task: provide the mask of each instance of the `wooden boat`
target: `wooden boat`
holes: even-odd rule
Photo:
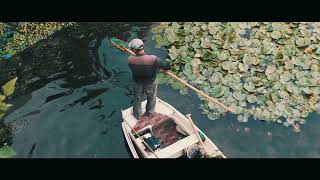
[[[154,115],[144,116],[139,120],[134,117],[132,107],[122,111],[122,116],[123,120],[122,125],[123,132],[129,148],[134,158],[197,158],[227,158],[209,138],[185,116],[169,104],[158,98],[157,97],[155,111]],[[142,111],[145,112],[146,100],[142,104]],[[150,143],[151,141],[146,141],[152,138],[151,137],[159,143]]]

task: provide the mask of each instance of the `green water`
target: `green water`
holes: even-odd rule
[[[12,140],[12,147],[17,153],[17,157],[67,157],[85,157],[130,158],[130,153],[126,146],[121,127],[121,109],[125,109],[131,106],[131,97],[132,93],[130,72],[127,65],[127,55],[117,50],[111,46],[109,39],[114,36],[124,40],[129,40],[135,37],[143,38],[145,42],[146,52],[165,58],[166,50],[155,48],[155,43],[151,39],[150,27],[151,23],[93,23],[88,25],[81,25],[74,29],[67,29],[55,34],[51,39],[42,41],[21,53],[6,63],[0,65],[6,75],[1,82],[16,74],[19,78],[16,93],[11,101],[15,106],[5,118],[5,123],[13,123],[15,127]],[[291,128],[287,128],[279,124],[271,124],[251,119],[246,123],[239,123],[234,115],[228,115],[218,120],[212,121],[202,114],[199,108],[199,100],[193,92],[189,92],[189,95],[180,95],[179,92],[165,85],[158,85],[158,97],[169,103],[181,112],[185,114],[191,113],[194,121],[215,143],[224,153],[229,158],[305,157],[320,157],[320,132],[316,130],[320,125],[319,116],[315,113],[309,116],[306,124],[301,127],[302,133],[294,133]],[[22,65],[17,65],[20,61]]]

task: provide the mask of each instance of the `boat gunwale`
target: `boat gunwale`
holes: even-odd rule
[[[139,156],[135,148],[130,136],[129,135],[127,130],[126,129],[125,124],[126,123],[122,122],[122,127],[125,138],[131,152],[131,153],[136,160],[137,158],[138,160]]]

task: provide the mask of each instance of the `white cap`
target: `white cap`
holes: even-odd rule
[[[132,41],[128,44],[129,48],[137,50],[140,50],[144,48],[144,44],[142,40],[137,38],[136,38],[132,40],[130,40]]]

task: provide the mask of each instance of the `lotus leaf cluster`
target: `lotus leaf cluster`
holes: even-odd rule
[[[292,126],[295,132],[299,132],[299,124],[304,124],[310,112],[320,112],[319,96],[320,92],[320,43],[320,23],[316,22],[309,23],[255,22],[229,22],[225,23],[217,22],[165,22],[153,27],[153,38],[157,43],[157,47],[164,47],[168,49],[169,59],[173,67],[173,71],[180,77],[238,112],[238,121],[247,122],[249,117],[263,121],[281,123],[286,126]],[[214,120],[225,114],[225,110],[217,105],[207,101],[199,96],[202,101],[201,108],[208,118]],[[178,83],[161,74],[160,81],[173,85]],[[182,93],[186,93],[185,87],[179,86]]]

